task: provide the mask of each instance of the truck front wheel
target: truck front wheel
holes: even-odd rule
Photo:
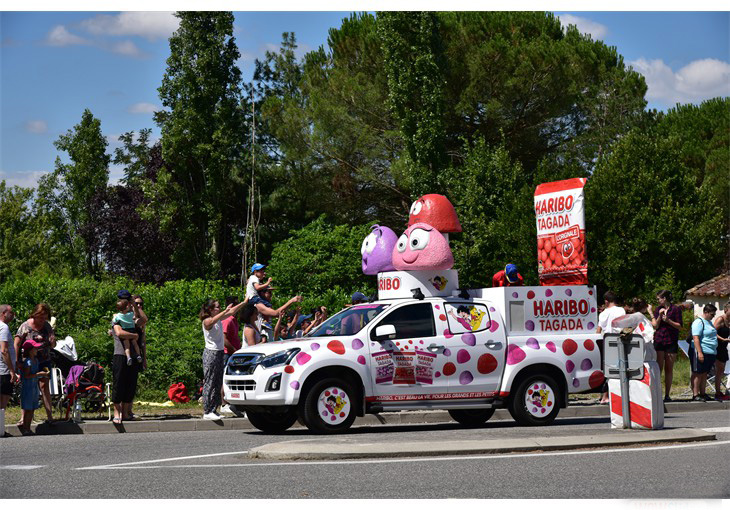
[[[273,412],[252,411],[250,410],[246,411],[246,415],[250,423],[256,428],[264,432],[271,433],[278,433],[283,432],[290,428],[297,420],[296,408],[291,408],[284,412],[273,413]]]
[[[346,381],[334,378],[328,378],[317,382],[312,386],[301,404],[300,413],[303,422],[311,431],[321,434],[330,434],[343,432],[350,428],[356,417],[356,400],[357,396],[351,385]]]
[[[559,403],[563,400],[562,389],[551,376],[536,374],[527,377],[518,384],[516,390],[512,395],[512,399],[509,408],[510,413],[518,424],[528,426],[537,426],[548,425],[554,421],[559,411]]]

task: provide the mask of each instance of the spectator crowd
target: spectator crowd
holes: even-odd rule
[[[250,346],[266,342],[302,338],[327,320],[328,312],[325,306],[316,306],[305,313],[300,306],[302,295],[293,297],[277,309],[272,303],[274,288],[272,278],[266,278],[266,265],[257,263],[252,266],[243,301],[234,296],[227,297],[222,308],[219,301],[211,299],[202,304],[199,314],[204,344],[202,356],[203,376],[202,396],[204,420],[221,420],[221,412],[236,412],[223,401],[223,381],[224,369],[231,355],[245,345]],[[42,404],[49,424],[53,423],[49,377],[53,366],[52,351],[57,343],[49,304],[39,303],[12,335],[10,327],[16,315],[11,305],[0,304],[0,430],[4,434],[5,412],[16,385],[20,385],[21,420],[17,424],[23,435],[30,435],[35,410]],[[136,419],[132,409],[139,373],[147,368],[145,332],[148,321],[142,297],[123,289],[118,292],[109,333],[113,337],[112,382],[113,423],[117,424]],[[671,401],[673,370],[679,348],[679,334],[683,325],[682,309],[692,309],[692,303],[673,304],[671,291],[663,290],[656,295],[658,304],[655,308],[637,297],[624,305],[615,293],[607,291],[599,311],[597,333],[617,333],[611,322],[624,315],[637,312],[647,315],[654,330],[653,345],[660,371],[664,372],[665,402]],[[713,367],[716,374],[723,374],[728,360],[728,338],[730,334],[730,303],[726,303],[723,314],[716,314],[715,305],[705,305],[701,315],[692,322],[687,342],[691,373],[692,401],[729,400],[717,384],[714,398],[706,394],[707,376]],[[521,286],[524,282],[513,264],[493,276],[493,286]],[[351,305],[369,301],[364,294],[357,292],[351,298]],[[603,387],[600,403],[608,403],[607,387]]]

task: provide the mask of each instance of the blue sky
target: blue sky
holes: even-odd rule
[[[108,152],[119,146],[117,138],[121,133],[150,127],[156,137],[159,132],[152,120],[152,112],[161,105],[157,93],[169,51],[167,39],[177,27],[177,19],[165,12],[1,12],[0,17],[0,178],[12,185],[34,186],[39,176],[53,169],[57,152],[52,142],[80,121],[83,110],[88,107],[101,122],[103,133],[109,140]],[[730,95],[730,12],[577,12],[555,11],[565,25],[569,23],[617,48],[627,62],[647,79],[649,107],[663,110],[678,103],[697,103],[712,97]],[[235,35],[242,57],[240,63],[246,82],[252,78],[254,60],[277,48],[283,31],[295,31],[301,54],[326,43],[328,28],[339,26],[347,12],[235,12]],[[119,168],[111,168],[112,181],[122,176]]]

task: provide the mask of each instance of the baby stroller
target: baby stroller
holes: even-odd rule
[[[74,421],[80,421],[80,411],[92,413],[100,413],[105,410],[110,411],[107,394],[105,390],[104,379],[104,368],[94,361],[90,361],[83,365],[75,365],[71,367],[65,380],[65,393],[59,404],[59,409],[65,414],[64,419],[68,420],[74,410]]]

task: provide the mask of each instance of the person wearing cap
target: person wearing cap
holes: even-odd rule
[[[245,298],[250,300],[260,291],[271,286],[272,278],[268,278],[267,282],[261,283],[266,276],[265,269],[265,265],[258,263],[254,263],[251,269],[251,275],[248,280],[246,290]]]
[[[111,399],[113,404],[114,411],[113,424],[121,424],[123,420],[133,420],[132,405],[136,392],[139,372],[144,359],[139,363],[128,364],[124,341],[139,340],[139,333],[147,324],[147,315],[140,309],[139,305],[128,290],[122,289],[116,294],[120,302],[132,302],[132,312],[134,332],[130,329],[126,330],[123,324],[119,321],[112,320],[112,333],[114,350],[112,358],[112,378],[113,378]]]
[[[492,282],[492,287],[500,287],[523,286],[524,283],[523,278],[518,272],[517,266],[510,263],[505,266],[505,269],[498,272],[493,275]]]
[[[51,317],[51,309],[47,303],[39,303],[33,309],[28,320],[22,323],[15,335],[14,344],[17,363],[17,372],[22,374],[22,360],[21,356],[22,346],[26,340],[33,339],[42,345],[38,347],[37,358],[40,371],[46,370],[50,372],[52,365],[50,354],[51,349],[55,347],[56,341],[54,332],[48,321]],[[54,422],[53,418],[49,379],[39,379],[40,391],[49,424]]]
[[[18,426],[23,436],[32,434],[30,427],[33,419],[35,409],[39,408],[39,396],[40,394],[38,381],[48,376],[49,372],[48,369],[39,370],[39,363],[37,357],[39,349],[43,347],[43,342],[31,338],[24,341],[22,345],[23,354],[22,369],[22,377],[21,398],[22,420]]]
[[[270,318],[281,316],[291,305],[302,300],[302,296],[295,296],[282,306],[275,309],[271,303],[273,287],[267,286],[259,291],[250,301],[255,306],[259,313],[257,321],[257,325],[260,330],[264,325],[264,321],[266,321]]]
[[[13,338],[8,325],[14,318],[14,312],[11,305],[4,304],[0,304],[0,437],[5,437],[5,410],[13,393],[14,385],[20,381],[20,374],[15,372],[15,351]]]

